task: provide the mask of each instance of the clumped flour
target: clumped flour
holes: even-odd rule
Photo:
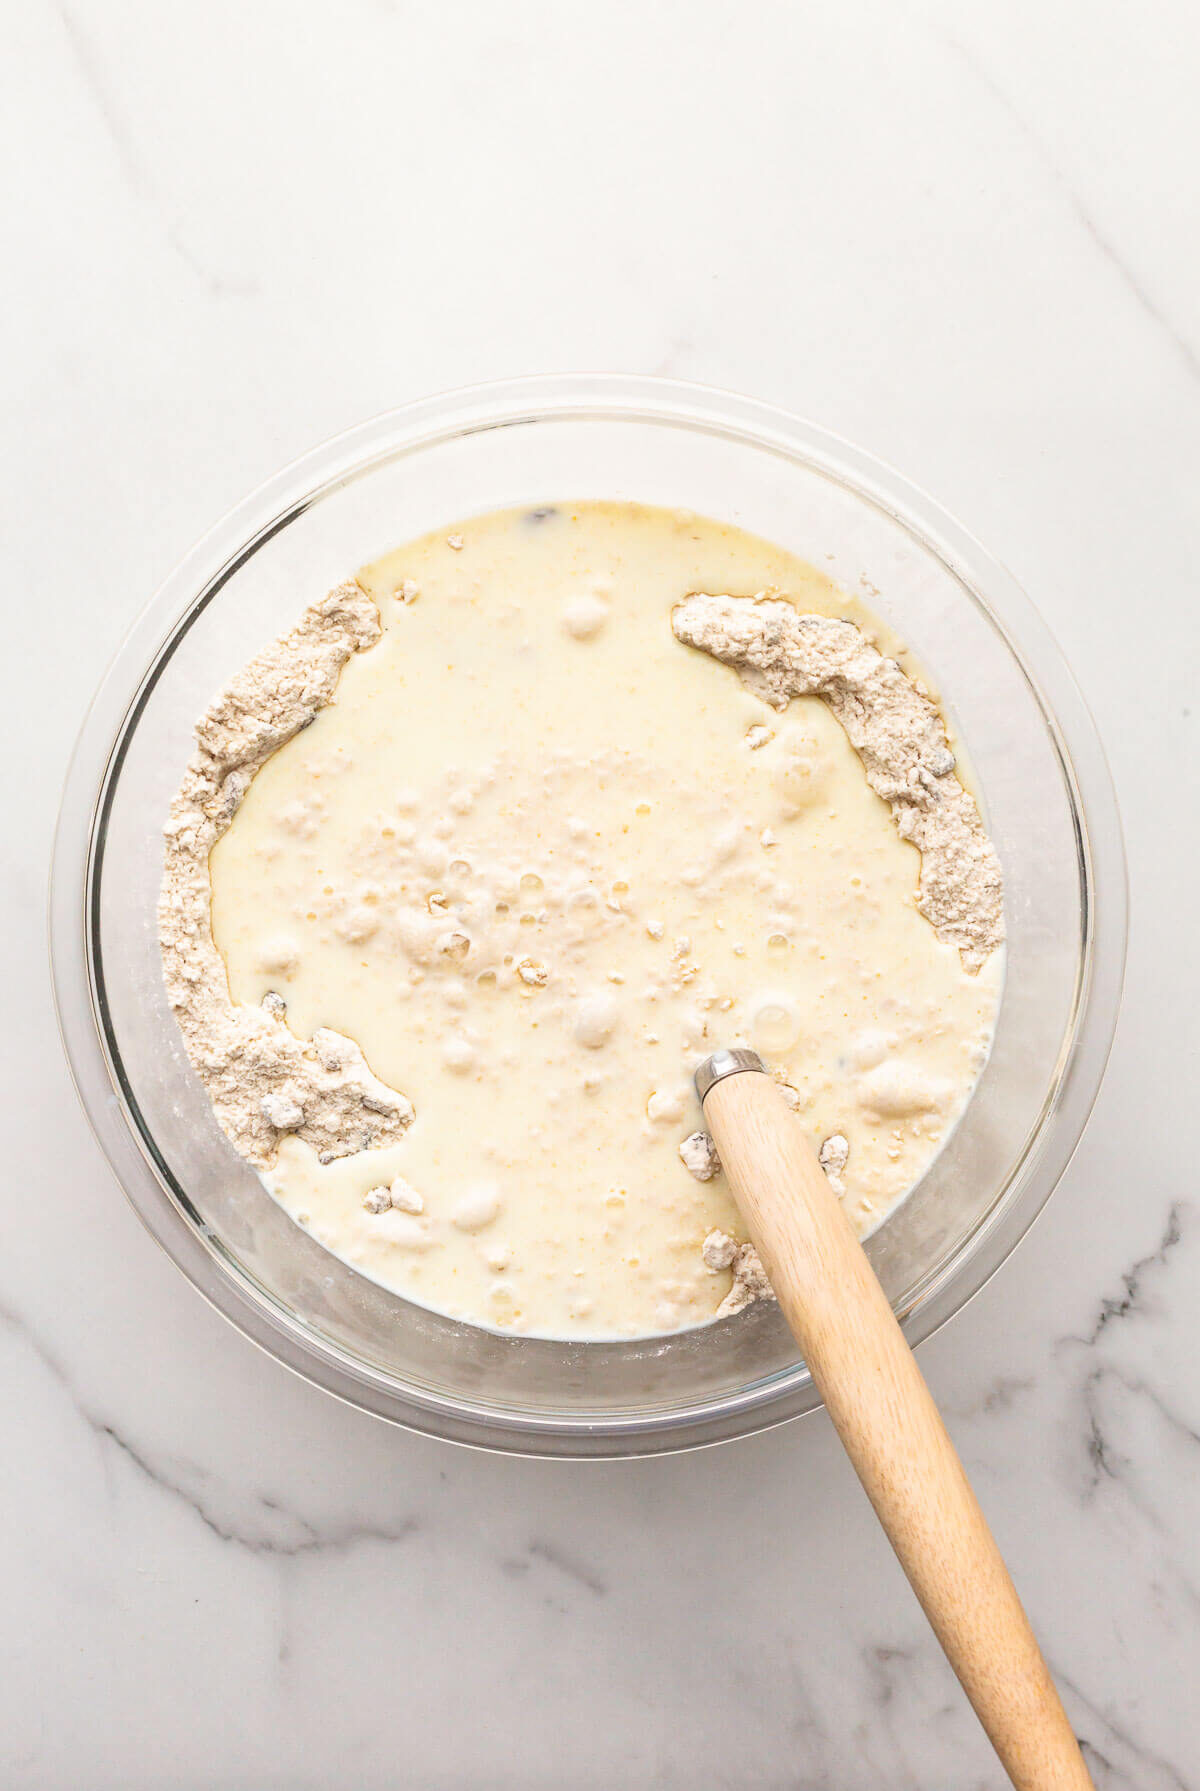
[[[190,1058],[205,1085],[220,1124],[240,1153],[259,1168],[272,1163],[281,1134],[294,1132],[327,1161],[396,1140],[413,1118],[412,1103],[374,1077],[355,1041],[323,1028],[306,1043],[286,1026],[286,1001],[271,991],[258,1009],[232,1002],[227,971],[213,941],[209,853],[230,825],[256,772],[333,700],[340,672],[351,655],[375,644],[381,632],[376,606],[356,583],[347,581],[308,609],[299,624],[241,670],[196,726],[197,745],[165,826],[165,865],[159,905],[159,924],[166,988]]]
[[[690,1065],[716,1043],[764,1043],[753,1028],[770,1020],[771,1048],[764,1052],[799,1123],[806,1123],[833,1189],[861,1231],[902,1192],[901,1173],[917,1174],[943,1137],[967,1091],[935,1069],[949,1060],[944,1043],[922,1061],[923,1041],[946,1037],[944,1000],[950,987],[949,970],[939,969],[923,1005],[885,996],[880,1012],[890,1024],[856,1031],[849,1021],[850,993],[836,985],[836,953],[822,981],[821,927],[814,922],[808,970],[794,963],[795,996],[778,999],[738,987],[738,976],[755,978],[778,967],[780,948],[792,955],[804,943],[803,894],[776,869],[789,849],[832,853],[835,860],[846,851],[833,811],[820,823],[810,818],[829,805],[830,749],[782,717],[794,697],[820,697],[852,744],[870,788],[889,805],[896,833],[921,854],[917,905],[939,940],[954,949],[970,983],[1003,940],[1002,882],[995,852],[986,836],[974,800],[957,777],[942,718],[921,685],[880,652],[862,628],[833,616],[807,613],[778,594],[779,584],[753,598],[694,592],[671,607],[666,649],[622,606],[622,591],[612,580],[586,579],[558,600],[553,650],[539,649],[517,600],[499,602],[502,554],[493,560],[492,582],[482,575],[466,583],[473,554],[491,537],[487,531],[517,530],[509,577],[524,572],[530,551],[524,526],[503,516],[468,525],[444,540],[453,571],[447,574],[444,554],[427,548],[420,578],[388,578],[385,597],[371,569],[308,608],[298,625],[243,668],[196,727],[197,748],[173,803],[166,827],[164,878],[159,909],[166,988],[189,1056],[203,1080],[221,1126],[243,1157],[268,1174],[268,1186],[315,1234],[359,1268],[457,1314],[525,1329],[521,1299],[537,1300],[536,1292],[521,1294],[520,1273],[527,1248],[518,1229],[497,1237],[513,1216],[513,1203],[501,1195],[505,1176],[529,1176],[528,1150],[554,1164],[556,1129],[565,1159],[577,1160],[597,1143],[602,1112],[614,1153],[621,1154],[621,1114],[645,1160],[634,1176],[668,1176],[654,1155],[666,1142],[690,1195],[663,1194],[659,1246],[667,1254],[655,1280],[653,1229],[624,1244],[625,1190],[574,1198],[602,1203],[591,1249],[610,1254],[604,1273],[627,1277],[624,1335],[715,1315],[703,1306],[705,1273],[730,1276],[728,1291],[716,1306],[715,1317],[741,1311],[752,1300],[770,1296],[769,1282],[752,1247],[726,1229],[735,1218],[712,1140],[693,1123],[700,1117],[689,1084]],[[677,878],[657,860],[687,838],[690,796],[662,807],[660,852],[628,860],[656,879],[643,893],[643,912],[631,869],[605,887],[591,835],[577,817],[566,823],[567,844],[555,846],[552,832],[509,842],[516,853],[530,852],[530,874],[518,880],[534,892],[528,913],[510,905],[508,887],[492,891],[473,848],[466,847],[476,870],[459,859],[448,870],[482,875],[481,893],[473,901],[454,895],[443,860],[450,860],[449,821],[429,823],[441,834],[402,849],[403,841],[421,826],[411,790],[402,799],[403,819],[370,821],[370,885],[359,884],[375,905],[362,925],[349,929],[343,917],[324,950],[384,952],[389,902],[400,901],[394,946],[378,961],[390,992],[379,997],[415,1018],[415,1002],[435,1003],[413,1034],[416,1062],[428,1063],[429,1028],[440,1024],[434,991],[450,1017],[441,1075],[478,1085],[472,1099],[498,1122],[501,1109],[488,1106],[487,1062],[462,1029],[481,1000],[494,1028],[503,1010],[496,1006],[497,990],[512,986],[534,1005],[520,1010],[521,1026],[537,1013],[588,1061],[572,1092],[574,1073],[545,1029],[522,1047],[503,1028],[492,1046],[507,1075],[521,1063],[522,1049],[534,1049],[546,1058],[536,1073],[544,1078],[551,1068],[565,1083],[553,1101],[583,1099],[579,1113],[530,1130],[526,1146],[484,1139],[477,1158],[498,1179],[457,1188],[454,1204],[436,1184],[451,1172],[429,1136],[414,1159],[410,1097],[393,1084],[411,1088],[426,1116],[425,1129],[441,1130],[449,1109],[440,1094],[415,1086],[408,1060],[384,1062],[382,1080],[354,1038],[315,1023],[308,965],[324,936],[285,924],[316,898],[301,896],[316,837],[308,826],[264,835],[265,857],[248,859],[278,879],[273,909],[286,923],[244,942],[253,946],[253,975],[248,979],[242,947],[237,978],[213,931],[213,874],[209,854],[230,828],[257,773],[334,701],[344,668],[382,638],[381,612],[394,599],[395,616],[424,614],[417,597],[439,588],[450,613],[442,625],[467,659],[465,636],[454,633],[477,626],[482,680],[524,679],[525,667],[540,665],[543,704],[563,703],[572,733],[584,722],[584,711],[558,693],[561,675],[578,676],[613,698],[626,664],[617,653],[622,629],[631,629],[630,668],[639,666],[624,700],[627,729],[670,681],[681,721],[690,686],[673,640],[737,670],[751,696],[741,699],[751,712],[728,718],[750,757],[747,763],[767,769],[751,780],[755,791],[774,792],[754,818],[716,835],[709,859]],[[545,802],[557,777],[577,780],[576,800],[598,775],[606,840],[619,832],[622,779],[632,778],[632,795],[645,789],[636,816],[650,815],[655,795],[644,779],[654,774],[629,747],[584,754],[563,773],[547,758]],[[590,1271],[566,1266],[572,1249],[583,1250],[583,1230],[578,1243],[541,1240],[565,1265],[555,1273],[569,1292],[554,1309],[562,1318],[561,1334],[588,1335],[592,1302],[577,1294]],[[956,1062],[976,1074],[985,1056],[990,996],[964,1004],[958,1024],[968,1029],[954,1046]],[[478,1280],[477,1302],[456,1307],[432,1286],[427,1294],[423,1254],[437,1246],[461,1281]],[[680,921],[701,924],[725,968],[701,976],[694,961],[693,939],[678,930]],[[413,897],[428,908],[427,923],[437,935],[432,958],[417,949],[403,921]],[[305,790],[324,763],[337,768],[340,745],[288,776]],[[505,700],[504,726],[513,726],[531,700],[531,687]],[[672,521],[668,513],[641,512],[661,535],[665,517],[675,533],[718,525]],[[507,849],[503,806],[481,852]],[[524,794],[512,783],[512,827],[529,828]],[[790,1015],[814,1003],[802,1054]],[[648,1096],[623,1081],[656,1061]],[[845,964],[868,990],[871,965],[851,953]],[[748,956],[736,930],[758,925],[763,940]],[[656,570],[662,583],[683,549],[668,545]],[[716,794],[719,815],[722,802],[751,802],[751,786]],[[394,898],[379,874],[419,879]],[[528,570],[534,584],[573,562],[561,560]],[[836,878],[819,886],[841,915],[842,885]],[[558,854],[574,864],[560,905]],[[847,1005],[847,1020],[832,1013],[817,1030],[816,1008]],[[688,1207],[708,1215],[688,1245]],[[450,795],[450,811],[465,816],[474,797]],[[363,1153],[375,1154],[376,1173],[351,1166]],[[681,899],[685,905],[664,927],[663,904]],[[605,714],[595,717],[597,740],[623,738],[606,730]],[[541,739],[548,716],[531,709],[530,725]],[[558,1169],[545,1169],[556,1199],[563,1193]],[[277,869],[281,851],[298,857],[292,872]],[[766,702],[782,719],[768,726],[757,703]],[[314,829],[333,789],[315,797]],[[978,1042],[969,1034],[972,1014],[986,1027]],[[555,1332],[556,1318],[537,1318],[532,1328]],[[903,873],[889,870],[884,888],[901,887]],[[301,802],[277,807],[279,826]],[[355,895],[352,855],[344,901]],[[562,654],[592,654],[591,669]],[[427,863],[429,890],[422,894],[420,861]],[[486,718],[472,724],[481,741],[488,735]],[[297,1001],[301,1018],[293,1032],[289,1009]],[[330,1221],[322,1228],[317,1209],[325,1202]],[[678,1060],[676,1083],[662,1066]],[[407,1178],[417,1164],[422,1192]],[[851,794],[845,781],[837,784],[843,803]],[[549,542],[551,531],[539,527],[537,541]],[[594,506],[598,530],[607,507]],[[342,1022],[365,1040],[357,1021]],[[559,512],[532,513],[539,523]]]
[[[958,780],[941,713],[894,659],[885,658],[851,622],[798,613],[791,604],[762,594],[750,599],[695,592],[675,608],[671,622],[678,639],[737,669],[748,687],[781,712],[793,697],[817,695],[827,703],[861,758],[869,785],[889,804],[899,833],[921,851],[920,908],[940,938],[958,947],[967,970],[977,971],[1004,939],[1002,877],[995,850],[984,831],[976,803]]]

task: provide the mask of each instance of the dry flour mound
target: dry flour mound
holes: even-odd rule
[[[827,703],[862,760],[869,785],[889,804],[899,833],[919,849],[922,862],[918,906],[941,940],[958,947],[965,969],[975,973],[1004,939],[1002,874],[995,849],[985,833],[975,801],[955,776],[955,763],[938,709],[893,660],[883,657],[853,623],[797,611],[789,602],[760,594],[752,599],[694,592],[674,608],[671,621],[676,638],[739,670],[745,685],[779,711],[796,695],[818,695]]]
[[[324,1029],[305,1042],[288,1030],[282,997],[269,995],[260,1009],[232,1003],[226,970],[212,937],[209,853],[230,825],[252,779],[269,757],[310,722],[334,696],[339,674],[351,654],[373,645],[382,633],[376,606],[353,580],[339,586],[305,612],[298,625],[243,668],[196,726],[197,745],[165,825],[165,865],[159,905],[159,925],[166,989],[188,1053],[210,1096],[218,1121],[239,1152],[260,1168],[272,1163],[282,1134],[298,1134],[324,1161],[397,1140],[414,1116],[411,1102],[372,1075],[356,1042]]]

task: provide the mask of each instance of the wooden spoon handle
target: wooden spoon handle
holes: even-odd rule
[[[705,1117],[731,1187],[784,1313],[851,1461],[933,1629],[1009,1776],[1019,1791],[1093,1791],[1091,1779],[1022,1605],[919,1368],[866,1255],[801,1130],[774,1083],[760,1069],[722,1075],[704,1094]]]

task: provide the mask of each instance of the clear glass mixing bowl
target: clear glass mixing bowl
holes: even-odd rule
[[[559,498],[609,497],[694,508],[777,541],[863,593],[931,670],[966,741],[1007,878],[1008,972],[992,1055],[963,1120],[923,1181],[868,1243],[869,1254],[914,1343],[959,1309],[1002,1262],[1042,1207],[1076,1145],[1102,1076],[1118,1007],[1125,938],[1125,869],[1115,799],[1094,726],[1053,640],[1009,575],[934,503],[865,454],[761,403],[671,382],[619,376],[561,376],[491,385],[412,404],[350,431],[282,472],[229,515],[172,574],[120,650],[87,716],[68,776],[56,843],[50,910],[54,979],[63,1037],[79,1091],[98,1138],[138,1214],[190,1280],[242,1331],[307,1379],[380,1416],[450,1439],[531,1454],[601,1456],[660,1452],[741,1435],[814,1408],[819,1399],[778,1312],[770,1304],[684,1334],[620,1343],[565,1343],[496,1334],[439,1317],[355,1274],[285,1217],[218,1129],[164,999],[155,926],[163,820],[192,744],[192,723],[233,672],[345,573],[410,537],[473,512]]]

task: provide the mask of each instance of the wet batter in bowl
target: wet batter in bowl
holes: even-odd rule
[[[860,1233],[869,1231],[925,1170],[960,1115],[987,1054],[1002,978],[1001,876],[936,706],[897,660],[880,624],[812,567],[739,530],[689,515],[613,502],[484,515],[397,550],[330,595],[240,676],[199,725],[199,747],[169,819],[161,922],[168,993],[222,1125],[296,1221],[361,1272],[458,1319],[558,1337],[630,1336],[678,1329],[737,1306],[759,1285],[690,1084],[695,1061],[717,1045],[753,1044],[778,1076]]]

